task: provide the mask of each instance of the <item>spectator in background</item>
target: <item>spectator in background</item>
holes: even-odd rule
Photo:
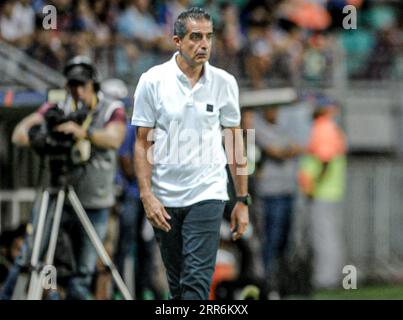
[[[49,3],[53,5],[57,8],[57,30],[45,30],[42,25],[44,17],[40,5],[44,5],[44,3],[40,1],[36,1],[32,4],[37,13],[36,12],[35,34],[33,38],[35,39],[27,51],[27,53],[44,64],[54,69],[61,71],[66,60],[69,56],[68,50],[69,52],[70,35],[72,20],[72,11],[73,9],[71,0],[53,0]]]
[[[0,16],[0,38],[23,49],[27,49],[30,45],[35,28],[35,13],[31,6],[31,0],[25,0],[18,1],[13,0],[5,0],[0,6],[1,15]]]
[[[387,27],[378,31],[377,34],[374,47],[368,58],[367,67],[365,71],[365,78],[376,80],[389,79],[393,73],[394,60],[396,59],[398,51],[397,52],[398,46],[399,36],[396,28],[392,26],[393,27]]]
[[[51,3],[53,5],[57,8],[57,31],[60,33],[68,31],[70,31],[72,18],[73,5],[73,1],[71,0],[52,0]],[[65,35],[59,34],[63,37]]]
[[[270,77],[287,80],[287,85],[298,85],[297,81],[300,77],[304,51],[304,42],[303,33],[301,29],[291,22],[284,19],[279,19],[275,25],[270,30],[270,41],[273,45],[274,50],[273,67],[270,73]]]
[[[22,223],[17,229],[9,231],[2,232],[0,235],[0,287],[6,278],[8,273],[12,267],[13,264],[17,258],[22,247],[24,240],[26,225]]]
[[[43,11],[43,9],[48,3],[48,1],[44,0],[31,0],[32,6],[33,9],[36,15],[41,15]]]
[[[157,48],[159,39],[162,37],[162,33],[161,29],[154,18],[149,11],[150,4],[150,0],[128,0],[128,6],[121,13],[118,19],[117,24],[118,32],[129,39],[135,40],[138,44],[140,46],[145,49]]]
[[[87,56],[92,57],[93,41],[94,34],[95,28],[95,22],[93,13],[86,0],[79,0],[73,8],[73,12],[71,20],[70,25],[69,31],[71,31],[69,38],[69,56],[83,55]]]
[[[267,32],[269,24],[268,17],[268,13],[264,6],[257,6],[250,13],[247,24],[247,36],[248,42],[245,47],[247,50],[245,53],[244,66],[246,75],[249,79],[253,88],[262,88],[266,86],[266,77],[271,66],[272,60],[273,49],[267,38]]]
[[[56,70],[61,70],[66,59],[67,53],[63,45],[62,40],[57,33],[51,32],[42,28],[42,19],[39,15],[36,20],[35,40],[32,44],[27,50],[27,53],[42,63]]]
[[[229,71],[231,73],[238,78],[241,76],[241,71],[239,62],[241,59],[241,50],[243,49],[244,41],[241,30],[238,8],[234,5],[228,2],[223,2],[220,7],[220,16],[221,18],[216,28],[216,49],[214,53],[213,60],[219,67]]]
[[[110,3],[106,0],[95,0],[97,1],[92,1],[90,5],[94,15],[93,18],[93,22],[90,29],[94,34],[94,44],[97,46],[102,46],[109,45],[111,41],[112,33],[113,26],[111,22],[112,18],[110,14]]]
[[[257,174],[257,181],[256,191],[259,197],[262,201],[264,217],[264,226],[263,230],[265,239],[262,247],[263,259],[265,270],[265,278],[272,295],[268,298],[275,298],[274,294],[278,297],[278,290],[277,285],[274,280],[278,274],[277,265],[277,259],[283,256],[286,252],[292,220],[297,181],[297,157],[301,154],[302,150],[290,137],[286,130],[278,123],[278,107],[269,107],[261,114],[255,114],[254,121],[254,125],[256,132],[256,142],[262,151],[262,159],[259,172]]]
[[[310,199],[311,229],[313,253],[313,284],[315,288],[333,288],[340,285],[345,249],[342,239],[341,224],[341,207],[345,186],[346,156],[346,143],[344,133],[336,123],[335,118],[338,112],[338,108],[334,102],[325,97],[319,97],[314,115],[314,121],[307,149],[307,154],[302,158],[299,177],[300,185],[304,194]]]
[[[92,37],[91,33],[86,30],[81,30],[71,34],[69,42],[68,51],[68,55],[70,56],[83,55],[87,56],[92,57],[93,50],[92,43]]]
[[[214,25],[218,25],[220,20],[221,20],[219,7],[219,3],[222,1],[210,0],[204,0],[202,5],[203,7],[206,11],[211,13],[211,17]]]
[[[164,36],[162,28],[157,24],[156,20],[149,11],[150,4],[150,0],[129,0],[127,6],[120,14],[117,21],[117,31],[122,39],[121,43],[124,50],[119,50],[117,54],[118,55],[116,60],[118,73],[125,77],[138,79],[141,73],[156,63],[158,58],[156,54],[159,50],[165,50],[171,48]]]
[[[90,30],[92,34],[92,43],[94,60],[99,67],[100,74],[110,75],[114,73],[113,52],[112,46],[114,42],[114,21],[115,23],[114,8],[109,0],[97,0],[90,2],[91,9],[93,12],[93,23]]]
[[[191,1],[189,0],[169,0],[164,4],[162,4],[161,9],[159,22],[163,25],[164,30],[164,34],[168,37],[173,37],[174,24],[176,20],[180,13],[188,9],[189,5]]]
[[[74,6],[72,19],[71,26],[71,30],[73,31],[80,30],[78,31],[85,30],[91,30],[95,31],[95,23],[94,14],[89,5],[87,1],[88,0],[79,0],[75,6]]]
[[[304,79],[313,81],[317,81],[319,83],[325,83],[325,81],[331,77],[329,66],[333,65],[332,64],[332,55],[329,51],[330,45],[329,37],[320,33],[315,33],[310,36],[307,40],[305,49],[302,54],[303,54],[303,62],[298,69],[302,71],[302,75]]]

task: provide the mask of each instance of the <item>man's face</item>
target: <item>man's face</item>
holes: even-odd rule
[[[211,52],[212,43],[213,31],[212,23],[206,19],[192,20],[189,19],[187,22],[187,32],[185,36],[181,40],[178,36],[174,36],[173,39],[177,48],[182,56],[187,62],[189,65],[194,66],[203,65],[209,59]]]
[[[68,89],[70,92],[72,97],[77,104],[80,101],[84,103],[85,105],[90,106],[92,103],[95,92],[93,86],[93,81],[89,81],[85,83],[78,82],[74,82],[68,83]]]

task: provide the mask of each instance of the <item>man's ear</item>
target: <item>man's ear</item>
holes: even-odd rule
[[[179,36],[175,35],[174,34],[173,38],[172,38],[176,48],[178,49],[180,48],[181,40]]]

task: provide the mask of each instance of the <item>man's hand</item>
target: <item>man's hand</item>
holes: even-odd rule
[[[231,231],[233,234],[233,240],[235,241],[239,239],[244,233],[246,231],[247,227],[249,224],[249,219],[248,206],[240,202],[237,202],[231,214],[231,220],[230,227]]]
[[[59,125],[56,127],[56,131],[61,132],[65,134],[71,134],[78,140],[84,139],[87,135],[86,130],[76,123],[72,121],[68,121]]]
[[[166,232],[170,231],[171,227],[167,220],[172,219],[166,211],[164,207],[160,202],[153,194],[149,194],[148,196],[142,197],[142,200],[146,214],[147,218],[154,227],[164,230]]]

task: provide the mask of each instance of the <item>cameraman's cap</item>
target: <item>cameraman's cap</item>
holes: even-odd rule
[[[79,83],[85,83],[92,79],[92,75],[91,71],[82,66],[78,65],[70,69],[66,74],[67,82],[70,83],[78,82]]]
[[[94,80],[94,73],[95,71],[90,59],[87,57],[81,56],[77,56],[68,62],[64,70],[64,74],[66,78],[68,83],[76,82],[81,83],[85,83],[91,80]]]

